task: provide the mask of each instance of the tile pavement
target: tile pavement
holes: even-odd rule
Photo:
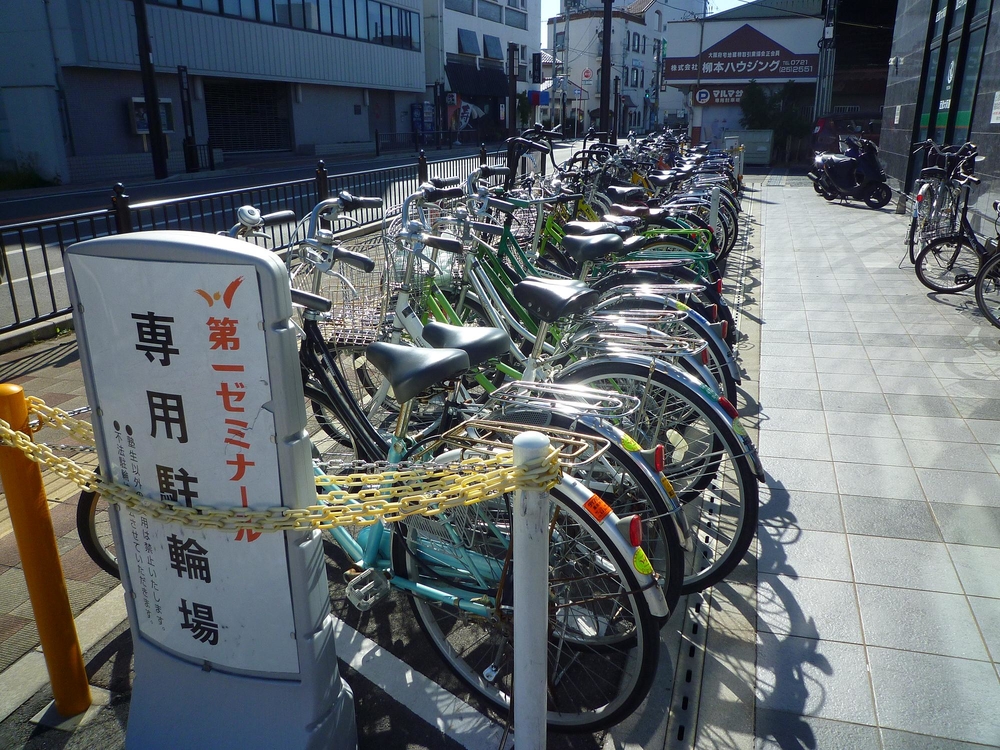
[[[818,200],[806,183],[789,177],[783,187],[762,186],[758,193],[762,252],[759,445],[769,482],[762,499],[759,535],[755,747],[949,748],[1000,747],[1000,449],[1000,334],[977,315],[971,294],[940,299],[925,293],[908,265],[899,269],[906,217]]]

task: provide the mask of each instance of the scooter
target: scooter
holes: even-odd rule
[[[807,175],[817,190],[826,200],[847,199],[862,200],[870,208],[883,208],[891,199],[892,191],[886,183],[886,174],[879,161],[877,146],[868,139],[849,137],[847,141],[849,147],[844,155],[832,154],[817,154],[813,168]]]

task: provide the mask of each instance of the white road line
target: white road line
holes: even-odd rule
[[[31,277],[22,277],[11,280],[10,283],[17,283],[27,281],[29,278],[32,279],[49,276],[55,276],[64,273],[64,269],[60,267],[49,271],[44,271],[33,274]],[[4,279],[5,283],[8,280]]]
[[[336,649],[339,658],[406,708],[462,746],[471,750],[497,750],[503,732],[503,728],[378,645],[339,620],[335,620]],[[513,747],[513,731],[508,738],[507,748]]]

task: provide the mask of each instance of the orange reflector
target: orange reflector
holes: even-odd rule
[[[709,363],[709,356],[707,348],[702,349],[701,358],[702,364],[707,366]]]
[[[584,508],[593,518],[599,522],[603,521],[611,512],[611,507],[597,495],[593,494],[584,504]]]
[[[710,322],[714,322],[718,321],[718,305],[712,304],[706,308],[709,315]]]
[[[653,462],[655,471],[659,473],[663,471],[665,464],[665,449],[662,444],[658,444],[654,451],[654,462]]]
[[[728,337],[728,330],[729,320],[723,320],[721,324],[721,328],[722,338],[725,339]]]
[[[723,290],[723,281],[721,278],[717,280],[716,285],[716,290],[719,295],[721,295]]]
[[[642,529],[642,522],[639,515],[633,515],[629,524],[629,538],[630,544],[634,547],[639,547],[642,543],[643,538]]]
[[[719,398],[719,403],[727,414],[732,418],[736,419],[739,415],[736,408],[725,396]]]

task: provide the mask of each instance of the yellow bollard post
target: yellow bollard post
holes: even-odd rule
[[[76,716],[91,707],[91,695],[64,579],[53,526],[45,495],[40,466],[14,447],[0,446],[0,475],[6,495],[9,511],[53,693],[56,710],[64,717]],[[0,384],[0,417],[15,429],[29,435],[27,403],[21,385]]]

